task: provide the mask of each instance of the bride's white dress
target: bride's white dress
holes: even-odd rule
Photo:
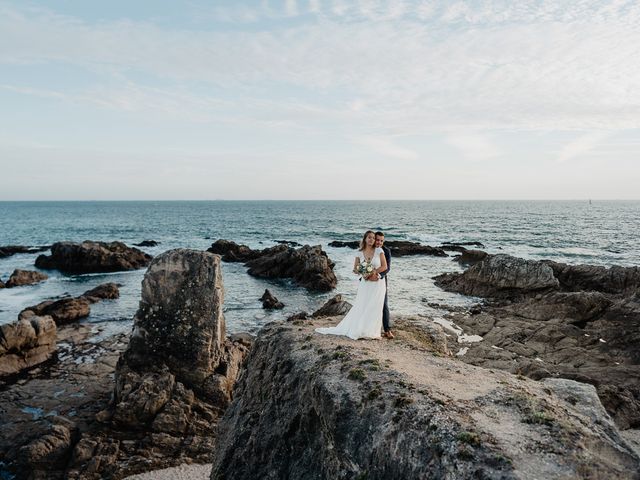
[[[381,338],[382,315],[386,286],[384,280],[374,281],[367,281],[363,279],[358,282],[358,287],[356,299],[351,309],[339,324],[335,327],[323,328],[317,328],[315,331],[322,334],[343,335],[353,339],[368,338]],[[383,253],[382,248],[376,248],[372,262],[373,267],[377,269],[381,266],[380,254]],[[358,257],[362,263],[365,261],[363,253],[360,251]]]

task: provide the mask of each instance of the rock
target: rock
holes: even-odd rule
[[[6,288],[10,288],[20,286],[34,284],[45,280],[49,277],[47,275],[36,271],[31,271],[16,269],[11,275],[9,279],[5,285]]]
[[[12,375],[24,369],[41,363],[51,358],[56,350],[56,325],[52,318],[47,316],[41,317],[31,314],[13,323],[0,325],[0,376]]]
[[[41,474],[45,474],[49,470],[62,470],[66,465],[71,455],[71,450],[73,438],[72,431],[64,425],[51,425],[49,432],[33,441],[27,445],[20,448],[18,455],[18,463],[34,471],[36,477],[38,470]]]
[[[226,262],[245,262],[259,257],[262,251],[254,251],[245,245],[240,245],[232,241],[220,239],[213,243],[207,251],[211,253],[217,254],[222,256],[222,260]]]
[[[133,270],[146,267],[151,260],[151,256],[135,248],[129,247],[121,242],[100,242],[86,241],[81,243],[63,242],[55,243],[51,248],[51,256],[41,255],[36,259],[36,267],[46,269],[57,269],[64,272],[77,274]]]
[[[34,306],[30,306],[20,312],[19,317],[21,318],[26,315],[28,315],[32,312],[37,315],[42,316],[46,315],[51,316],[57,325],[67,324],[89,316],[90,312],[90,301],[84,297],[73,298],[69,297],[58,300],[50,300],[42,302]]]
[[[5,288],[5,286],[4,281],[3,283],[1,279],[0,282],[0,288]]]
[[[101,300],[110,299],[118,299],[120,295],[119,290],[119,285],[115,283],[109,282],[110,283],[101,284],[94,288],[83,293],[81,297],[87,299],[91,303],[95,303]]]
[[[249,261],[245,264],[249,267],[248,274],[263,278],[291,278],[299,285],[313,291],[329,291],[336,287],[337,279],[333,270],[334,264],[320,246],[310,246],[306,245],[298,249],[289,248],[283,245],[264,250],[259,257]]]
[[[640,459],[606,422],[606,414],[600,413],[596,421],[546,386],[507,374],[469,366],[456,360],[433,355],[430,351],[397,342],[363,342],[314,334],[314,327],[327,325],[330,320],[317,320],[300,326],[279,322],[269,324],[260,331],[236,388],[233,401],[218,426],[211,478],[365,478],[370,479],[409,478],[609,478],[634,479],[640,467]]]
[[[44,251],[49,250],[50,246],[23,246],[9,245],[7,246],[0,246],[0,258],[4,258],[15,254],[24,253],[38,253]]]
[[[350,303],[343,299],[342,295],[338,294],[329,300],[319,309],[315,311],[312,315],[313,318],[342,315],[344,315],[353,307]]]
[[[469,242],[443,242],[443,246],[447,247],[458,246],[466,247],[469,246],[474,246],[482,248],[486,247],[484,245],[484,244],[478,241],[471,241]]]
[[[229,336],[229,340],[234,343],[239,343],[245,346],[250,348],[253,344],[255,336],[249,333],[245,332],[241,332],[239,333],[233,334]]]
[[[468,295],[494,297],[509,297],[542,290],[555,289],[559,288],[559,282],[555,277],[552,268],[544,263],[522,259],[501,254],[488,256],[482,261],[474,265],[461,274],[453,273],[446,274],[435,277],[437,286]]]
[[[384,245],[390,250],[392,257],[406,256],[411,255],[425,255],[446,257],[447,255],[443,249],[438,247],[433,247],[415,242],[405,241],[385,241]],[[328,245],[332,247],[346,247],[354,249],[358,249],[360,246],[360,241],[350,241],[346,242],[342,241],[331,241]]]
[[[454,261],[466,266],[471,266],[476,264],[482,261],[489,255],[485,252],[480,250],[464,250],[461,255],[454,257]]]
[[[280,240],[274,240],[275,243],[281,244],[293,247],[300,247],[303,245],[299,243],[294,241]]]
[[[274,296],[271,293],[267,288],[264,293],[260,299],[263,303],[263,309],[282,309],[285,305],[281,302]]]
[[[248,349],[241,341],[235,342],[225,339],[225,324],[222,311],[223,287],[219,257],[205,252],[182,249],[165,252],[153,261],[144,277],[140,307],[134,319],[134,329],[127,351],[121,356],[116,373],[115,404],[114,422],[139,428],[150,425],[160,410],[174,397],[177,388],[186,388],[194,391],[196,395],[211,402],[213,408],[224,408],[231,398],[231,391],[241,362]]]
[[[310,316],[306,311],[302,311],[287,317],[286,321],[295,322],[302,321],[310,318]]]
[[[575,291],[597,291],[605,293],[632,295],[640,289],[640,267],[629,267],[613,266],[609,268],[601,266],[583,265],[570,265],[549,261],[544,261],[543,263],[551,267],[555,276],[564,290]]]
[[[159,245],[159,242],[158,242],[154,240],[145,240],[139,243],[133,244],[134,246],[145,247],[153,247]]]

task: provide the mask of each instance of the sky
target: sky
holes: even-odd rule
[[[640,3],[636,0],[403,1],[279,0],[246,1],[88,0],[0,1],[0,200],[368,199],[640,199]]]

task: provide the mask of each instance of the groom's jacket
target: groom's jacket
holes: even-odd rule
[[[383,251],[387,264],[387,270],[379,275],[383,278],[389,273],[391,266],[391,256],[390,251],[387,247],[383,245],[382,247]]]

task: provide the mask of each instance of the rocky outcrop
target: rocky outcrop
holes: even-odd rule
[[[488,254],[481,250],[468,250],[463,248],[461,251],[461,255],[455,257],[454,260],[462,265],[467,266],[472,266],[480,262],[486,258]]]
[[[314,318],[333,316],[342,316],[346,314],[351,309],[352,305],[348,302],[344,300],[342,295],[338,294],[329,300],[319,309],[315,311],[312,315],[313,319]]]
[[[56,300],[48,300],[27,308],[20,312],[19,318],[24,318],[33,314],[40,316],[51,316],[57,325],[62,325],[74,322],[90,315],[90,302],[87,298],[79,297],[75,298],[69,297]]]
[[[266,289],[264,293],[260,299],[262,303],[264,309],[282,309],[285,305],[281,302],[267,289]]]
[[[410,331],[395,327],[401,341],[364,342],[313,333],[315,327],[338,323],[339,316],[298,325],[283,322],[270,324],[259,333],[235,392],[235,398],[218,427],[211,479],[276,478],[280,479],[327,478],[407,479],[412,478],[490,478],[494,479],[539,478],[605,478],[638,479],[640,459],[620,436],[602,409],[578,407],[566,388],[554,394],[555,386],[467,365],[434,352]]]
[[[397,240],[399,241],[387,241],[383,244],[390,250],[392,257],[415,255],[425,255],[446,257],[447,255],[443,249],[438,247],[433,247],[415,242],[403,241]],[[346,247],[356,249],[360,246],[360,241],[331,241],[328,245],[332,247]]]
[[[27,253],[27,254],[43,252],[44,251],[49,250],[50,246],[26,246],[8,245],[6,246],[0,246],[0,258],[5,258],[17,254],[22,254]]]
[[[95,479],[189,462],[205,462],[214,446],[213,426],[232,399],[232,389],[251,340],[244,336],[226,338],[223,311],[223,286],[219,256],[199,251],[180,249],[166,252],[154,259],[144,277],[140,307],[134,319],[134,328],[127,348],[121,355],[116,368],[112,403],[96,416],[103,426],[82,435],[75,447],[67,472],[69,478]]]
[[[134,246],[145,247],[153,247],[159,245],[159,242],[158,242],[154,240],[145,240],[141,242],[133,244]]]
[[[471,315],[463,312],[452,312],[448,318],[468,333],[482,336],[484,341],[468,345],[462,359],[466,362],[490,368],[500,368],[534,378],[562,377],[595,385],[602,403],[621,429],[640,428],[640,350],[636,347],[640,341],[640,297],[637,293],[638,268],[573,266],[544,261],[535,262],[498,255],[490,257],[460,274],[448,274],[437,277],[437,284],[448,290],[488,297],[489,301]]]
[[[336,287],[337,279],[333,270],[334,264],[320,246],[304,246],[296,249],[285,245],[281,245],[261,250],[251,250],[249,247],[225,240],[218,240],[206,251],[223,256],[222,260],[230,262],[244,262],[248,268],[248,273],[253,276],[264,278],[291,278],[299,285],[313,291],[329,291]]]
[[[32,367],[50,359],[56,350],[56,324],[50,316],[38,316],[31,314],[13,323],[0,325],[0,377],[15,374],[26,368]]]
[[[81,243],[65,242],[54,243],[51,248],[51,255],[40,255],[36,260],[36,267],[46,269],[57,269],[64,272],[76,274],[123,271],[139,269],[147,266],[151,260],[151,256],[136,248],[129,247],[121,242],[100,242],[86,241]]]
[[[47,279],[49,279],[47,275],[36,271],[32,271],[16,269],[11,275],[9,279],[5,285],[6,288],[10,288],[38,283]]]
[[[101,284],[96,287],[85,292],[80,297],[87,299],[91,303],[97,303],[98,301],[110,299],[118,299],[120,295],[119,288],[120,285],[112,282],[108,282],[110,283]]]

